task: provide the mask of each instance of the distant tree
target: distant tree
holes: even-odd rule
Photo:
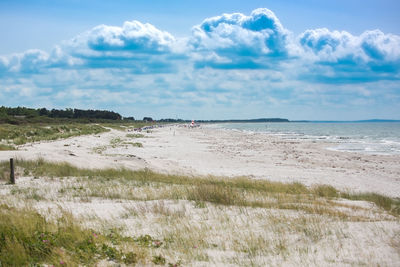
[[[133,117],[124,117],[123,120],[135,121],[135,118]]]
[[[150,117],[145,117],[144,116],[143,121],[149,122],[152,122],[154,120]]]
[[[45,108],[40,108],[42,109],[38,109],[38,112],[40,116],[49,116],[50,112],[50,111]]]
[[[121,118],[123,117],[119,114],[115,112],[110,111],[94,110],[86,110],[74,109],[74,118],[81,118],[100,119],[119,120],[123,119]]]
[[[0,108],[0,118],[6,118],[8,116],[7,113],[6,107],[2,106]]]
[[[181,119],[177,119],[168,118],[164,119],[160,119],[159,122],[167,122],[172,123],[179,122],[183,122],[185,121]]]

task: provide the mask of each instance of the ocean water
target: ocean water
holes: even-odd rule
[[[298,140],[307,140],[319,142],[330,143],[329,149],[340,151],[355,152],[371,154],[400,155],[400,122],[367,122],[349,123],[351,122],[328,123],[306,122],[307,123],[295,122],[288,123],[225,123],[210,125],[212,127],[251,132],[257,132],[275,135],[285,139]]]

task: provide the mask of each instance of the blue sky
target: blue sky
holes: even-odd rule
[[[211,119],[278,117],[293,119],[336,120],[349,120],[374,118],[400,119],[400,24],[399,1],[319,1],[313,0],[289,1],[207,1],[94,1],[62,0],[16,1],[0,0],[0,105],[57,108],[89,108],[114,110],[125,116],[164,118]]]

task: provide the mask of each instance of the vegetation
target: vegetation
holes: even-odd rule
[[[68,108],[64,110],[60,109],[54,109],[48,110],[45,108],[36,109],[23,107],[18,107],[14,108],[1,106],[0,109],[0,123],[20,124],[24,124],[30,122],[50,122],[59,121],[63,122],[72,120],[76,121],[89,122],[114,121],[118,121],[122,120],[122,116],[117,113],[112,111],[98,110],[88,110],[74,109]]]
[[[38,124],[20,125],[0,124],[0,141],[3,140],[12,143],[3,147],[8,148],[12,148],[11,144],[15,145],[19,145],[24,144],[30,142],[35,142],[45,140],[54,140],[76,136],[88,134],[96,134],[101,133],[107,131],[104,127],[94,124],[80,124],[77,123],[73,124],[43,124],[45,125]],[[1,145],[0,148],[1,151]]]
[[[131,138],[143,138],[146,137],[142,134],[127,134],[126,137]]]
[[[328,199],[341,198],[352,200],[363,200],[375,203],[379,207],[393,214],[400,215],[400,201],[375,193],[353,194],[355,193],[340,192],[331,186],[320,185],[309,188],[297,182],[291,183],[274,182],[265,180],[253,180],[245,177],[233,178],[203,177],[190,177],[178,175],[171,175],[156,173],[147,169],[135,171],[126,169],[83,169],[75,167],[67,163],[53,163],[42,160],[32,161],[16,160],[15,165],[36,177],[44,176],[53,177],[80,177],[90,182],[94,180],[119,182],[123,184],[132,182],[137,186],[154,186],[158,188],[164,186],[171,186],[177,188],[176,186],[184,186],[182,190],[171,190],[169,195],[160,194],[163,198],[172,199],[185,199],[200,202],[208,202],[225,205],[234,205],[301,210],[320,213],[330,213],[329,207],[332,203]],[[116,198],[138,199],[138,195],[128,188],[126,192],[122,191]],[[98,194],[106,191],[97,189],[89,193],[89,196],[99,196]],[[320,209],[311,209],[305,204],[318,204]],[[1,162],[0,168],[7,169],[9,162]],[[151,197],[139,198],[144,200],[157,199],[155,195]],[[267,197],[274,198],[273,201],[263,201]],[[341,216],[340,212],[334,214]]]
[[[154,120],[150,117],[145,117],[144,116],[143,121],[147,122],[151,122]]]
[[[0,124],[0,150],[14,150],[16,145],[46,140],[54,140],[89,134],[97,134],[108,131],[111,128],[124,131],[128,129],[139,128],[149,125],[149,123],[138,121],[132,122],[106,123],[96,124],[90,123],[86,124],[80,123],[75,123],[70,121],[64,124],[60,123],[32,123],[19,125],[5,124]],[[140,138],[145,136],[141,134],[127,134],[127,137],[134,138]],[[128,143],[130,144],[141,147],[141,143]]]
[[[55,222],[46,218],[30,208],[18,209],[10,207],[6,205],[0,205],[0,263],[4,266],[37,266],[37,264],[45,263],[55,266],[62,266],[93,265],[100,260],[104,260],[128,264],[134,264],[144,256],[133,238],[124,238],[112,231],[105,236],[92,230],[82,228],[70,213],[63,211],[61,215]],[[118,249],[124,247],[124,250]]]
[[[0,151],[11,150],[16,150],[16,148],[14,146],[6,144],[0,144]]]
[[[340,191],[330,186],[322,185],[309,188],[299,183],[282,183],[244,178],[192,177],[156,173],[149,170],[134,171],[125,169],[81,169],[66,163],[51,163],[43,160],[29,161],[16,159],[16,177],[25,177],[25,182],[14,185],[3,185],[0,203],[21,203],[37,207],[45,205],[40,214],[31,208],[17,208],[0,204],[0,260],[3,265],[33,265],[38,264],[60,266],[95,265],[102,261],[102,265],[122,264],[131,265],[148,265],[185,266],[197,263],[212,265],[222,264],[266,266],[274,256],[283,262],[292,255],[307,265],[314,263],[315,257],[326,256],[326,261],[339,265],[344,262],[321,251],[324,245],[341,257],[341,251],[349,251],[347,245],[354,241],[348,224],[358,225],[362,222],[365,229],[380,236],[376,239],[371,238],[370,243],[387,236],[393,249],[398,249],[400,245],[396,240],[396,232],[386,231],[385,224],[370,224],[383,218],[395,221],[399,218],[400,201],[377,194],[353,194]],[[115,217],[100,218],[90,214],[77,218],[62,209],[64,203],[87,207],[91,205],[97,210],[101,202],[110,203],[111,199],[115,206],[125,210]],[[7,179],[8,162],[0,162],[0,175]],[[367,208],[358,202],[346,201],[342,199],[365,201],[375,203],[374,208]],[[47,215],[48,203],[52,203],[61,212]],[[357,265],[372,262],[369,257],[367,262],[360,259],[351,262]],[[351,247],[357,251],[364,251],[359,247]],[[113,143],[122,141],[115,139]]]

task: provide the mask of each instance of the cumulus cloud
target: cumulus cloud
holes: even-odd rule
[[[49,63],[49,56],[46,52],[39,50],[34,49],[36,50],[29,50],[21,54],[14,55],[11,60],[11,70],[18,70],[21,72],[26,73],[30,73],[39,71],[44,68],[46,68]]]
[[[316,60],[325,61],[335,61],[339,58],[343,58],[348,56],[353,55],[359,54],[359,51],[356,51],[357,45],[357,41],[350,33],[343,31],[334,31],[332,32],[325,28],[321,28],[323,29],[308,30],[301,34],[299,38],[299,42],[305,52],[310,52],[314,55]]]
[[[284,58],[289,54],[288,45],[288,37],[289,33],[282,25],[279,20],[272,11],[264,8],[254,10],[248,17],[240,13],[226,14],[206,19],[199,25],[194,27],[192,31],[192,37],[190,41],[190,45],[194,51],[200,53],[195,58],[199,66],[208,66],[226,68],[255,68],[266,67],[269,59],[276,57]]]
[[[299,36],[299,42],[305,51],[314,53],[319,61],[337,61],[341,59],[350,57],[356,60],[356,59],[367,62],[374,61],[396,61],[400,59],[400,37],[392,34],[385,34],[378,30],[364,32],[359,36],[355,36],[345,31],[330,31],[324,27],[324,29],[308,30]]]
[[[359,36],[355,36],[345,31],[332,31],[324,28],[322,29],[308,30],[299,36],[298,41],[303,53],[300,58],[304,62],[308,62],[310,71],[302,74],[305,79],[315,78],[322,82],[340,82],[344,83],[361,82],[390,79],[400,79],[399,73],[400,65],[400,37],[392,34],[385,34],[378,30],[370,31],[366,31]]]
[[[373,31],[366,31],[359,37],[360,41],[360,46],[362,47],[363,51],[371,60],[386,61],[392,62],[400,60],[400,37],[392,34],[385,34],[379,30],[375,30]]]
[[[25,74],[30,73],[36,73],[47,67],[49,64],[49,56],[46,52],[35,49],[31,49],[33,50],[28,50],[22,53],[14,54],[8,56],[0,57],[0,73],[21,73]]]
[[[69,55],[64,52],[59,46],[55,46],[53,50],[49,53],[38,49],[32,49],[19,53],[12,54],[4,57],[0,57],[0,73],[17,74],[23,74],[25,75],[42,73],[49,69],[58,68],[62,68],[66,69],[71,68],[80,64],[81,62],[80,60]]]
[[[122,27],[103,25],[97,26],[65,43],[63,47],[72,56],[83,61],[83,67],[96,68],[129,68],[135,73],[147,73],[170,72],[176,69],[170,62],[171,59],[178,58],[178,47],[180,43],[168,32],[160,30],[148,23],[143,23],[134,20],[125,22]]]
[[[121,27],[102,25],[95,27],[89,31],[74,38],[70,43],[74,48],[81,47],[97,51],[127,51],[133,53],[145,53],[150,54],[170,52],[175,40],[175,39],[170,33],[160,30],[148,23],[143,23],[133,20],[135,21],[126,21]]]

